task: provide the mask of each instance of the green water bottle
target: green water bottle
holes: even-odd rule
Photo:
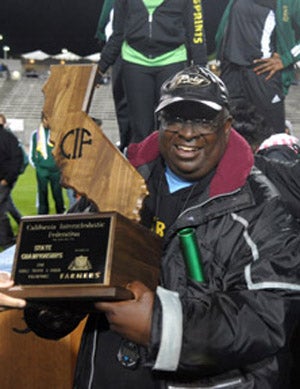
[[[179,237],[181,244],[181,246],[183,253],[189,276],[194,280],[199,282],[203,282],[204,280],[203,267],[202,269],[201,257],[198,245],[196,238],[194,228],[184,228],[178,232]]]

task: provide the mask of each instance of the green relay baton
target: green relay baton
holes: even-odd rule
[[[203,282],[204,280],[203,267],[202,269],[201,257],[198,245],[196,239],[195,232],[193,228],[184,228],[178,232],[179,237],[184,257],[188,272],[189,276],[194,280],[199,282]]]

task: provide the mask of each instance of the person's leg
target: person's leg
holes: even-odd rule
[[[0,245],[4,248],[13,243],[14,243],[14,235],[7,214],[7,201],[11,191],[10,187],[6,186],[2,186],[0,183]]]
[[[236,101],[240,101],[246,99],[246,95],[243,88],[242,75],[242,67],[239,66],[226,61],[223,61],[221,65],[221,72],[220,77],[225,84],[228,90],[230,100],[233,102]]]
[[[46,169],[37,168],[36,170],[36,174],[38,190],[38,214],[48,214],[49,212],[48,191],[48,170]]]
[[[276,73],[270,80],[266,81],[265,79],[266,75],[257,76],[252,69],[246,69],[242,72],[244,73],[243,82],[244,88],[250,102],[257,107],[258,112],[262,114],[267,122],[273,129],[277,133],[282,133],[285,129],[285,115],[284,96],[280,72]]]
[[[122,62],[121,57],[118,57],[112,68],[112,90],[115,108],[118,124],[119,129],[120,145],[120,151],[124,150],[124,148],[128,146],[130,139],[130,134],[131,130],[130,128],[128,108],[127,98],[125,92],[122,70]]]
[[[154,112],[155,98],[155,72],[152,68],[129,63],[123,60],[123,70],[124,84],[127,98],[131,132],[131,138],[130,142],[138,142],[142,140],[155,130]]]
[[[50,177],[49,175],[51,188],[53,198],[55,203],[56,211],[59,214],[64,213],[65,211],[64,203],[63,194],[62,188],[60,183],[61,181],[61,175],[59,171],[55,172],[51,172]]]
[[[7,201],[7,211],[13,218],[16,222],[18,224],[20,223],[21,219],[22,216],[20,212],[17,208],[13,200],[11,195],[9,195]]]
[[[158,104],[160,96],[160,92],[162,84],[169,78],[185,68],[186,63],[184,62],[180,62],[176,63],[164,66],[157,67],[155,90],[155,105],[154,110]]]
[[[265,74],[258,76],[254,73],[253,68],[242,67],[225,61],[221,66],[221,78],[227,87],[230,97],[231,105],[233,105],[237,102],[246,101],[246,102],[254,105],[259,113],[263,115],[268,124],[273,127],[274,132],[284,132],[285,124],[285,117],[284,96],[282,88],[281,76],[280,71],[267,81],[265,79],[266,75]]]

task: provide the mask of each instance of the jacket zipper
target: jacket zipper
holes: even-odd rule
[[[149,32],[149,38],[152,39],[152,26],[153,18],[153,14],[149,14],[148,16]]]
[[[239,192],[240,192],[241,189],[239,187],[231,192],[224,194],[219,194],[209,198],[201,203],[199,204],[197,204],[186,209],[177,217],[177,220],[181,218],[185,213],[189,211],[194,210],[200,207],[200,209],[204,205],[208,203],[217,198],[221,197],[225,197],[230,196]],[[171,236],[172,236],[175,230],[170,226],[169,230],[165,237],[165,240],[168,241],[170,237]]]
[[[178,219],[187,212],[191,210],[196,209],[199,207],[201,207],[206,204],[215,199],[221,197],[225,197],[230,196],[237,193],[242,189],[238,188],[233,191],[228,193],[216,195],[212,197],[211,197],[199,204],[197,204],[188,208],[187,208],[179,215],[177,219]]]

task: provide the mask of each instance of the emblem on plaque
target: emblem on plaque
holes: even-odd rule
[[[75,257],[75,258],[70,264],[68,267],[68,270],[73,271],[84,271],[91,270],[92,268],[92,266],[87,256],[80,255],[80,256]]]

